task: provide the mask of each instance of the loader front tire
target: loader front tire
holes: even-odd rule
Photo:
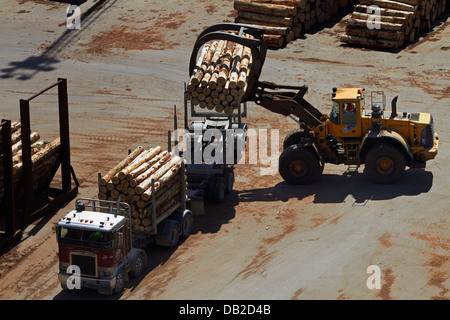
[[[365,168],[368,175],[375,183],[384,184],[391,184],[396,182],[401,178],[404,173],[406,165],[405,157],[401,150],[394,145],[387,143],[380,143],[371,148],[367,153],[365,161]]]
[[[288,147],[292,145],[299,144],[301,140],[305,139],[307,136],[307,134],[303,128],[296,128],[286,135],[283,142],[283,150],[287,149]]]
[[[296,185],[301,184],[309,184],[317,180],[321,176],[322,170],[319,160],[314,151],[309,148],[306,148],[299,145],[291,145],[284,150],[280,156],[279,161],[279,172],[282,177],[287,183]]]

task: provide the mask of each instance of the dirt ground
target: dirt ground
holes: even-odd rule
[[[309,85],[307,100],[327,114],[330,108],[331,88],[344,86],[363,87],[368,91],[385,90],[388,102],[399,94],[398,111],[433,113],[440,140],[439,155],[422,170],[408,170],[399,184],[382,186],[372,184],[360,168],[357,174],[346,175],[346,166],[326,165],[322,179],[310,186],[292,186],[285,184],[279,175],[261,175],[262,165],[237,165],[235,188],[223,205],[207,205],[206,216],[196,216],[193,234],[173,250],[153,246],[148,251],[148,265],[142,278],[127,283],[124,293],[115,299],[278,299],[286,300],[336,299],[449,299],[450,279],[449,194],[450,166],[446,161],[450,156],[447,146],[450,126],[446,120],[450,97],[450,21],[448,10],[434,25],[430,32],[422,34],[416,42],[397,52],[362,49],[344,45],[339,40],[349,15],[346,11],[319,29],[310,32],[279,50],[269,50],[261,79],[289,85]],[[80,6],[83,16],[80,30],[69,30],[66,26],[67,3],[50,1],[4,0],[0,12],[0,80],[1,118],[19,120],[19,99],[27,98],[63,77],[68,79],[72,163],[80,184],[80,197],[96,197],[97,172],[108,170],[126,155],[127,150],[139,146],[167,145],[167,130],[172,129],[174,104],[182,113],[183,83],[187,81],[189,60],[193,44],[201,31],[212,24],[234,20],[233,1],[176,0],[88,1]],[[67,299],[106,299],[93,291],[62,291],[57,280],[58,262],[54,227],[57,220],[73,207],[72,202],[53,216],[44,218],[28,227],[20,243],[0,257],[0,299],[29,300]],[[58,135],[55,91],[32,102],[31,127],[49,141]],[[281,141],[296,125],[293,121],[249,104],[249,115],[246,120],[250,128],[279,128]],[[366,282],[370,264],[381,268],[381,289],[368,289]]]

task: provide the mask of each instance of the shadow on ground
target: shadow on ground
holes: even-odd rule
[[[433,180],[433,175],[431,172],[418,169],[411,169],[406,171],[402,179],[398,183],[390,185],[381,185],[372,183],[368,178],[366,174],[360,173],[339,175],[325,174],[316,183],[309,185],[290,185],[284,182],[281,182],[272,187],[257,189],[242,190],[239,195],[239,202],[272,201],[281,201],[285,202],[292,198],[300,200],[310,196],[314,196],[314,203],[342,203],[350,194],[355,200],[354,204],[363,204],[370,200],[383,200],[392,199],[401,196],[412,196],[428,192],[431,188]]]
[[[65,28],[63,33],[44,51],[38,56],[31,56],[21,61],[14,61],[10,62],[8,67],[0,69],[0,79],[7,79],[14,78],[18,80],[27,80],[31,79],[39,73],[53,71],[57,69],[57,64],[61,62],[61,60],[57,58],[58,54],[73,41],[80,37],[80,34],[102,15],[105,11],[117,2],[119,0],[99,0],[94,2],[94,4],[81,13],[80,22],[82,27],[80,30],[67,28],[65,24],[59,27]],[[86,1],[81,0],[79,1],[55,1],[72,4],[80,5]]]

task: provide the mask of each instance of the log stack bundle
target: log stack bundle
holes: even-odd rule
[[[366,47],[377,47],[387,49],[399,49],[409,42],[413,42],[420,30],[429,30],[432,24],[445,10],[447,0],[360,0],[360,4],[355,6],[354,11],[346,27],[346,34],[342,36],[341,40],[346,43]],[[378,16],[377,11],[373,10],[375,8],[380,11]]]
[[[181,158],[173,155],[159,146],[147,150],[141,146],[139,146],[120,162],[106,173],[99,181],[99,192],[98,196],[100,200],[119,200],[128,203],[131,209],[131,223],[134,230],[143,233],[147,233],[151,231],[153,198],[153,189],[155,193],[155,198],[156,214],[158,218],[160,215],[173,212],[180,206],[182,194],[181,193],[182,187],[186,189],[186,184],[182,186]],[[154,182],[154,190],[152,187],[152,179]]]
[[[238,12],[235,22],[257,26],[265,29],[265,33],[264,37],[268,46],[272,48],[277,48],[281,47],[300,36],[302,32],[307,31],[316,24],[325,22],[338,13],[341,8],[349,6],[353,0],[234,0],[234,7]]]
[[[30,136],[32,169],[32,176],[33,190],[37,189],[45,183],[52,169],[56,162],[59,155],[60,145],[60,138],[56,139],[50,142],[41,139],[39,133],[35,132],[31,132]],[[13,166],[12,170],[13,178],[13,183],[15,191],[15,198],[20,199],[23,195],[23,188],[18,185],[21,178],[23,169],[22,152],[21,126],[19,122],[11,122],[11,135],[12,157]],[[3,166],[4,146],[2,146],[0,140],[0,204],[4,196],[5,187],[4,184],[4,175],[5,169]]]
[[[229,115],[238,107],[241,100],[247,89],[247,82],[251,67],[252,61],[251,49],[242,45],[230,41],[222,40],[207,42],[201,49],[197,62],[186,88],[185,96],[186,100],[191,101],[195,105]]]

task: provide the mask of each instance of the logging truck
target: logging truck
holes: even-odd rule
[[[180,237],[188,237],[191,232],[193,223],[193,212],[187,208],[190,204],[186,195],[187,187],[184,161],[158,146],[147,150],[140,145],[103,176],[99,172],[99,200],[82,198],[76,200],[74,209],[58,221],[56,228],[58,246],[59,266],[58,278],[63,289],[94,288],[101,294],[118,294],[123,290],[124,284],[130,277],[140,277],[147,262],[146,247],[151,244],[173,248],[178,244]]]
[[[286,182],[293,184],[305,184],[314,182],[321,176],[325,163],[346,164],[355,171],[363,164],[368,175],[374,182],[383,184],[394,183],[401,178],[407,166],[414,168],[425,168],[427,161],[434,159],[438,151],[439,139],[435,129],[432,114],[419,112],[413,113],[397,112],[397,96],[392,101],[392,111],[386,111],[384,91],[370,93],[370,106],[365,106],[365,94],[363,88],[333,88],[331,96],[332,101],[330,114],[325,114],[305,100],[304,96],[308,90],[308,86],[290,86],[258,81],[260,76],[267,52],[267,48],[263,35],[266,30],[248,25],[223,23],[209,27],[200,34],[194,46],[190,62],[190,74],[197,74],[201,69],[196,62],[200,60],[197,55],[203,45],[212,41],[224,41],[238,44],[249,48],[252,64],[247,73],[245,91],[240,98],[241,102],[251,101],[272,112],[291,117],[299,126],[285,138],[282,152],[279,158],[279,173]]]
[[[125,282],[131,277],[136,278],[142,274],[147,263],[147,257],[145,247],[153,243],[157,245],[171,247],[175,247],[181,237],[188,237],[192,229],[193,217],[192,212],[186,209],[184,204],[169,211],[157,217],[156,212],[152,214],[152,230],[147,233],[138,232],[131,225],[131,213],[130,206],[125,202],[81,198],[76,200],[75,208],[59,220],[56,228],[58,246],[59,266],[58,278],[63,289],[75,289],[88,288],[95,289],[101,294],[119,294],[123,290]]]
[[[99,200],[91,199],[77,199],[74,210],[59,220],[57,228],[60,267],[58,275],[61,286],[66,289],[86,287],[97,289],[100,294],[120,293],[123,289],[124,283],[130,277],[139,277],[147,263],[147,255],[143,248],[152,243],[173,248],[178,244],[179,238],[189,236],[193,222],[193,213],[200,215],[204,214],[204,202],[223,202],[226,193],[230,193],[234,184],[233,164],[201,163],[187,162],[171,152],[171,139],[169,138],[168,151],[158,146],[147,150],[141,146],[129,151],[127,156],[104,175],[98,174]],[[190,150],[200,152],[209,145],[218,142],[203,139],[204,129],[213,127],[223,133],[238,128],[245,129],[247,124],[241,122],[241,112],[236,123],[231,122],[231,117],[210,117],[205,121],[194,121],[189,128],[187,124],[187,112],[185,112],[185,123],[188,140],[192,142],[200,140],[199,150],[194,148]],[[228,143],[224,134],[222,146],[219,151],[225,156]],[[175,131],[177,122],[176,111],[174,115]],[[196,117],[201,115],[192,110]],[[239,158],[235,152],[236,162]],[[238,139],[234,134],[231,138]]]
[[[234,178],[232,166],[212,164],[186,164],[184,160],[158,146],[147,150],[139,145],[134,151],[130,150],[127,156],[103,176],[99,173],[99,199],[78,199],[75,204],[75,209],[60,219],[57,224],[57,240],[59,248],[59,282],[64,289],[83,288],[83,287],[97,289],[100,294],[117,294],[123,290],[124,283],[130,277],[140,277],[147,262],[147,256],[144,248],[153,243],[160,246],[175,247],[181,237],[188,237],[192,229],[193,221],[193,214],[204,214],[204,201],[222,202],[225,196],[233,187]]]

